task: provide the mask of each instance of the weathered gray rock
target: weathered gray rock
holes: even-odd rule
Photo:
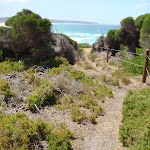
[[[64,57],[68,60],[70,64],[75,64],[75,63],[77,59],[76,49],[72,46],[74,45],[69,44],[71,43],[62,35],[57,34],[53,35],[53,38],[55,42],[55,45],[52,45],[53,50],[54,49],[56,57],[57,56]]]
[[[99,39],[93,44],[93,50],[96,51],[100,51],[98,52],[103,51],[106,49],[106,45],[105,38],[102,34]]]

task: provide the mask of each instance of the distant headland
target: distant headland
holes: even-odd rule
[[[60,25],[60,23],[65,24],[97,24],[99,23],[92,22],[78,21],[62,20],[60,20],[48,19],[52,22],[50,23],[57,23],[55,24],[59,23]],[[0,23],[7,21],[6,20],[10,18],[11,17],[0,17]]]

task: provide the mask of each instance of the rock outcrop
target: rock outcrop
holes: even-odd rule
[[[66,58],[69,62],[71,64],[75,64],[75,63],[77,59],[76,50],[73,45],[70,44],[69,40],[65,38],[65,36],[59,34],[55,34],[53,35],[53,39],[55,42],[54,46],[53,44],[52,47],[54,49],[56,57],[57,56],[58,56]]]

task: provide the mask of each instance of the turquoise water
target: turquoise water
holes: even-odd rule
[[[108,25],[92,24],[53,24],[52,31],[55,33],[60,33],[68,35],[68,36],[79,43],[86,43],[93,44],[102,34],[106,36],[109,30],[114,29],[118,29],[121,27],[118,25]]]

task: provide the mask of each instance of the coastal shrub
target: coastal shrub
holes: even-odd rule
[[[40,108],[47,105],[52,104],[54,104],[56,101],[55,93],[55,89],[53,85],[49,83],[45,83],[41,84],[41,87],[36,90],[33,94],[28,97],[28,104],[29,108],[33,111],[36,111],[37,107],[36,109],[36,105],[39,109]]]
[[[110,48],[115,49],[120,49],[120,45],[119,47],[120,44],[117,40],[116,36],[116,32],[119,33],[118,37],[119,35],[120,37],[120,32],[117,32],[121,30],[110,30],[107,35],[106,40],[108,46],[109,44]],[[115,52],[112,51],[112,55],[115,56]]]
[[[128,17],[124,19],[121,21],[121,25],[122,24],[130,22],[134,22],[134,21],[133,17]]]
[[[7,114],[2,114],[2,112],[0,112],[0,149],[8,149],[12,150],[25,149],[27,150],[36,149],[35,145],[39,145],[39,148],[43,148],[43,145],[41,145],[41,141],[45,140],[49,145],[48,149],[59,150],[57,149],[70,150],[72,149],[72,145],[70,139],[71,139],[73,135],[70,131],[71,130],[67,129],[65,125],[61,125],[54,127],[53,124],[48,123],[41,120],[39,120],[36,122],[30,119],[29,118],[25,113]]]
[[[8,82],[9,81],[7,81],[3,79],[1,79],[0,82],[0,95],[3,95],[4,96],[4,100],[6,100],[12,96],[13,94],[13,93]]]
[[[23,61],[17,61],[19,62],[15,61],[11,61],[10,59],[7,60],[0,63],[0,69],[1,67],[0,72],[2,74],[4,74],[9,73],[22,71],[24,69],[24,65]]]
[[[143,72],[143,67],[138,67],[132,64],[126,62],[122,62],[123,66],[124,64],[125,70],[125,71],[133,73],[135,75],[144,73]],[[132,63],[138,64],[139,65],[144,66],[144,56],[138,55],[139,56],[134,56],[130,59],[126,59],[126,61],[128,61]],[[142,54],[146,53],[144,51],[144,49],[137,48],[137,50],[136,48],[137,53]]]
[[[68,41],[69,39],[70,44],[74,46],[78,43],[69,37],[69,36],[62,34]]]
[[[72,117],[72,121],[76,122],[81,123],[86,119],[86,115],[85,112],[80,110],[80,109],[75,108],[73,109],[72,109],[71,113]]]
[[[120,127],[120,138],[123,143],[123,145],[128,147],[129,149],[134,150],[146,150],[150,149],[150,121],[149,123],[150,119],[150,88],[148,87],[141,90],[135,91],[130,90],[124,100],[123,105],[122,114],[123,112],[122,124]]]
[[[150,46],[150,15],[149,15],[144,19],[141,30],[140,31],[140,37],[139,41],[141,45],[141,47],[145,48],[149,48]]]
[[[44,51],[49,50],[49,54],[51,50],[51,49],[49,45],[49,42],[52,42],[51,33],[51,22],[47,19],[43,19],[37,14],[36,14],[29,10],[25,9],[24,9],[20,12],[19,12],[14,16],[10,18],[6,21],[6,25],[11,26],[10,38],[10,42],[11,42],[10,46],[14,53],[18,55],[20,57],[24,55],[25,54],[29,54],[32,50],[32,53],[38,50],[40,50]]]
[[[115,35],[115,39],[116,41],[120,41],[120,37],[123,29],[121,28],[117,30],[116,29]]]
[[[143,22],[146,17],[150,15],[148,12],[147,14],[138,16],[135,21],[135,23],[136,27],[140,30],[142,28]]]
[[[100,105],[96,106],[94,106],[92,107],[92,111],[97,115],[101,115],[103,110],[102,106]]]
[[[47,69],[49,70],[47,71],[49,76],[52,76],[60,74],[61,71],[65,71],[69,72],[68,76],[66,76],[70,79],[73,79],[78,80],[85,83],[86,82],[93,82],[89,79],[91,79],[94,77],[92,76],[85,75],[85,73],[83,71],[74,69],[69,65],[68,66],[64,65],[61,65],[57,68],[55,68],[55,67],[51,69]]]
[[[107,38],[115,38],[115,34],[117,30],[109,30],[109,32],[107,34]]]
[[[97,115],[94,113],[90,115],[89,115],[88,119],[92,122],[91,123],[95,124],[96,123],[96,119]]]
[[[34,148],[34,142],[39,140],[37,136],[37,132],[34,126],[34,125],[33,121],[29,120],[27,116],[24,114],[17,113],[15,116],[15,114],[9,115],[3,115],[1,112],[0,115],[0,135],[0,149],[30,149]]]
[[[94,107],[92,106],[97,106],[98,104],[98,102],[93,100],[94,99],[88,99],[90,100],[85,100],[87,101],[83,102],[82,106],[88,108],[88,109]]]
[[[87,43],[80,43],[78,44],[79,48],[92,48],[92,45],[91,45]]]
[[[66,65],[70,64],[69,63],[67,59],[63,57],[61,57],[55,56],[57,57],[53,58],[52,57],[47,60],[46,63],[41,63],[41,66],[45,65],[49,67],[49,68],[58,67],[63,64]]]

